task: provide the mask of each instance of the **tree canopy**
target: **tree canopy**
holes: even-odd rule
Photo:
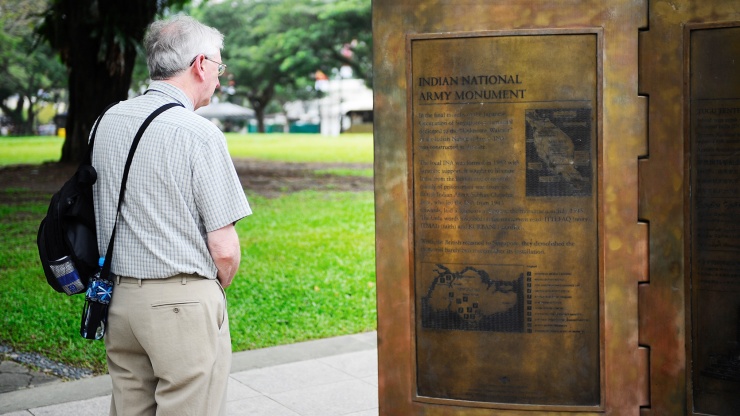
[[[58,52],[68,71],[69,106],[66,129],[67,135],[62,151],[62,162],[79,162],[86,152],[88,135],[96,118],[109,103],[127,99],[135,59],[146,29],[158,13],[169,7],[185,4],[188,0],[137,0],[115,1],[81,0],[49,0],[49,7],[39,28],[39,34]]]
[[[23,2],[8,0],[0,0],[0,61],[4,62],[0,67],[0,108],[14,127],[13,134],[33,134],[38,102],[43,101],[53,101],[55,92],[63,88],[66,75],[65,68],[46,44],[36,42],[34,29],[47,5],[47,0],[30,0]],[[10,100],[11,96],[16,100]]]
[[[341,65],[350,65],[356,74],[370,82],[372,41],[371,26],[371,5],[369,0],[240,0],[202,6],[198,12],[200,20],[225,34],[225,44],[222,58],[228,66],[228,81],[236,97],[244,97],[256,113],[260,131],[264,131],[264,115],[269,103],[282,93],[293,97],[300,91],[305,91],[313,85],[313,76],[318,69],[328,74]]]
[[[311,77],[317,69],[327,73],[341,65],[350,65],[355,73],[369,81],[371,77],[371,0],[235,0],[229,2],[203,3],[191,12],[206,24],[216,27],[226,35],[223,59],[228,65],[228,82],[238,97],[245,97],[262,121],[266,107],[280,94],[292,96],[298,91],[305,92],[313,83]],[[137,55],[146,29],[158,14],[185,6],[190,0],[137,0],[115,1],[81,0],[31,0],[49,3],[38,32],[59,55],[66,68],[69,102],[66,128],[67,136],[62,151],[62,162],[78,162],[84,155],[90,130],[96,118],[107,105],[127,98]]]

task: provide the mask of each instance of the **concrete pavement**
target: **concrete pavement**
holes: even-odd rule
[[[305,342],[257,350],[234,353],[228,392],[227,416],[378,416],[378,395],[377,336],[376,332],[365,333]],[[60,382],[49,382],[33,387],[0,394],[0,414],[11,416],[108,416],[111,388],[110,376],[105,375],[76,381]]]

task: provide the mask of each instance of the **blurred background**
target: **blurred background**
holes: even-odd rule
[[[225,34],[222,57],[227,69],[211,104],[197,112],[227,132],[246,133],[317,133],[334,136],[347,132],[371,133],[373,117],[371,49],[371,0],[129,0],[125,2],[104,2],[92,0],[0,0],[0,54],[3,64],[0,68],[0,136],[58,136],[64,141],[61,162],[78,162],[83,153],[92,122],[109,103],[142,94],[150,81],[141,44],[147,25],[155,19],[178,13],[188,14]]]

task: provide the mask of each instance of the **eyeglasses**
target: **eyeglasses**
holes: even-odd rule
[[[204,60],[205,59],[212,62],[217,64],[218,66],[218,76],[222,76],[224,73],[227,67],[228,66],[222,63],[211,59],[204,56]],[[197,56],[192,59],[189,65],[191,67],[197,58]]]
[[[215,63],[218,65],[218,76],[222,76],[224,73],[227,67],[228,66],[220,62],[204,57],[205,59]]]

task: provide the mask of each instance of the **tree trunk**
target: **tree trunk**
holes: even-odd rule
[[[60,18],[57,29],[64,40],[57,46],[69,71],[68,77],[69,103],[66,127],[66,139],[62,149],[61,162],[80,163],[87,151],[87,143],[91,129],[96,119],[107,105],[127,98],[136,55],[136,43],[140,42],[148,25],[154,18],[158,2],[150,0],[131,0],[116,2],[58,0],[56,4]]]
[[[259,106],[253,106],[255,111],[255,117],[257,120],[257,132],[261,133],[265,133],[266,130],[265,125],[264,116],[265,118],[265,112],[263,107]]]
[[[255,116],[257,120],[259,133],[265,133],[265,111],[268,105],[273,98],[275,89],[274,83],[271,82],[265,89],[251,94],[247,94],[247,100],[249,101],[252,108],[255,112]]]
[[[10,135],[18,135],[22,134],[23,124],[24,123],[23,116],[23,109],[25,105],[25,95],[19,95],[16,105],[15,109],[8,109],[6,114],[11,120],[11,128]]]
[[[115,73],[111,75],[104,62],[98,62],[94,55],[79,53],[73,53],[70,55],[78,55],[79,62],[73,58],[69,74],[69,103],[66,126],[66,138],[62,150],[61,162],[68,163],[79,163],[84,157],[88,148],[87,144],[90,132],[95,121],[105,107],[111,103],[126,99],[133,69],[134,53],[130,58],[131,65],[126,74]]]
[[[28,97],[29,103],[27,112],[27,116],[25,124],[25,128],[24,135],[32,135],[37,133],[37,129],[35,129],[36,119],[36,112],[38,111],[37,107],[37,103],[32,97]]]

